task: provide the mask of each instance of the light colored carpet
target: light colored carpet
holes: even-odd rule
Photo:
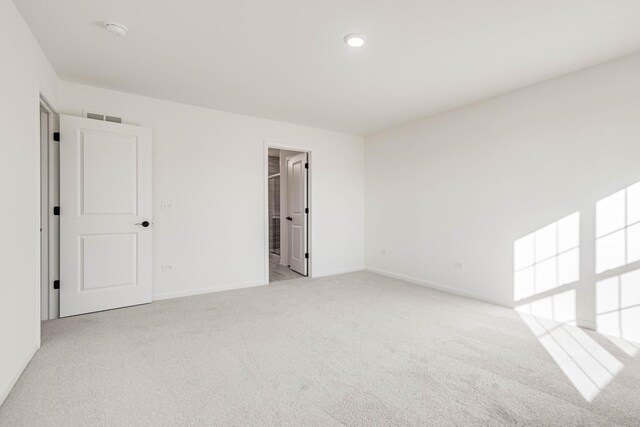
[[[589,332],[590,338],[625,367],[588,403],[518,314],[508,309],[458,297],[365,272],[316,279],[287,281],[263,287],[163,301],[148,305],[47,322],[43,331],[43,345],[0,410],[0,425],[14,426],[161,425],[485,425],[508,424],[549,425],[640,425],[640,362],[600,335]]]

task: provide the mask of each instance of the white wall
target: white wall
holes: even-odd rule
[[[61,83],[60,109],[62,113],[81,115],[84,110],[121,116],[127,122],[153,128],[153,198],[154,204],[153,285],[155,299],[261,284],[265,283],[265,244],[264,141],[312,149],[312,272],[314,277],[364,268],[364,149],[362,137],[250,117],[75,84]],[[160,212],[160,202],[173,201],[173,211]],[[161,271],[161,265],[173,265],[173,272]]]
[[[41,91],[55,107],[57,99],[57,76],[12,2],[8,0],[0,0],[0,51],[2,55],[0,62],[0,195],[2,208],[0,212],[0,271],[2,275],[0,286],[0,405],[40,344],[40,266],[39,133],[39,96]]]
[[[366,138],[366,235],[365,242],[366,264],[369,268],[505,305],[513,304],[513,244],[515,240],[576,211],[581,213],[581,281],[575,286],[580,294],[578,315],[584,325],[593,325],[594,246],[594,204],[600,199],[640,180],[640,54],[412,123]],[[464,263],[464,269],[454,268],[455,260]]]

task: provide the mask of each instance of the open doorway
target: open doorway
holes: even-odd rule
[[[267,217],[268,239],[268,279],[269,283],[300,278],[309,276],[309,188],[308,184],[309,156],[307,152],[270,147],[267,151]]]

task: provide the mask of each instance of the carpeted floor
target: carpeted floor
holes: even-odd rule
[[[512,310],[458,297],[365,272],[308,280],[293,280],[262,287],[157,302],[153,304],[46,322],[43,328],[43,345],[0,410],[0,426],[174,425],[361,425],[486,425],[509,424],[546,425],[640,425],[640,357],[618,347],[603,336],[590,332],[584,335],[595,344],[580,347],[592,351],[596,346],[619,362],[622,369],[588,402],[527,324]]]

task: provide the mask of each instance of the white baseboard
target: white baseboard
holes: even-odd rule
[[[269,285],[263,281],[258,281],[256,282],[252,282],[241,284],[192,289],[183,291],[169,292],[154,294],[152,300],[156,301],[191,296],[224,291],[248,288]],[[365,269],[363,266],[318,273],[314,273],[312,277],[316,278],[361,271]]]
[[[37,341],[34,348],[29,351],[27,356],[16,373],[7,385],[7,386],[4,390],[0,391],[0,406],[2,405],[15,385],[26,368],[39,348],[40,347]]]
[[[317,278],[330,276],[342,274],[351,273],[365,270],[366,269],[362,266],[357,266],[359,267],[354,267],[343,269],[326,271],[317,273],[315,271],[312,276],[313,278]]]
[[[405,281],[445,292],[470,298],[497,305],[509,308],[515,308],[511,305],[508,305],[502,302],[471,292],[459,290],[448,286],[427,281],[404,275],[390,272],[388,271],[372,267],[366,267],[365,270],[374,273],[388,277]],[[597,327],[596,323],[590,320],[581,319],[577,319],[577,326],[590,330],[597,331]]]
[[[227,285],[211,287],[191,289],[189,290],[162,293],[153,295],[153,301],[156,301],[170,299],[205,294],[233,290],[248,288],[267,285],[262,280],[257,282],[252,282],[241,284]]]
[[[365,267],[365,270],[374,273],[388,277],[401,280],[430,288],[465,297],[505,307],[512,308],[512,306],[508,305],[503,302],[471,292],[457,289],[450,286],[440,284],[416,278],[409,276],[388,271],[372,267]]]

